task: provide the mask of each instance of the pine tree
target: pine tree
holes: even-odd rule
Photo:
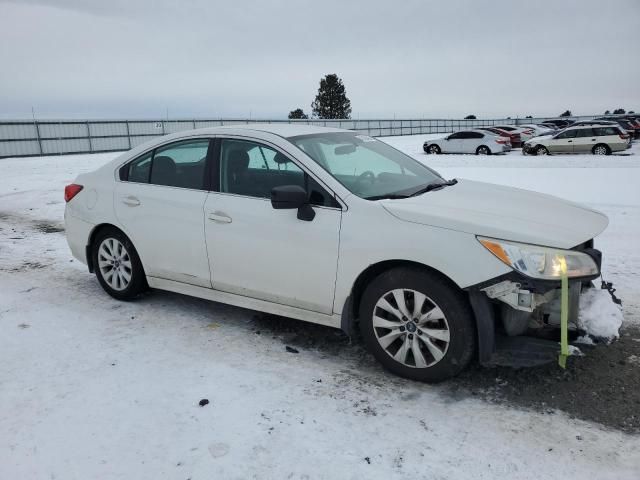
[[[299,108],[290,112],[288,116],[289,119],[308,119],[308,115],[304,113],[304,111],[300,108]]]
[[[345,87],[341,79],[335,74],[329,74],[320,80],[320,85],[317,96],[311,106],[314,117],[322,119],[349,119],[352,111],[350,101],[347,97]]]
[[[604,115],[610,115],[610,110],[606,110],[604,113]]]
[[[463,119],[466,119],[471,120],[471,119],[475,120],[476,118],[476,116],[474,115],[468,115]]]
[[[613,113],[616,114],[626,114],[625,109],[621,108],[617,109],[615,109]]]
[[[571,111],[569,110],[567,110],[561,114],[560,117],[571,117],[572,115]]]

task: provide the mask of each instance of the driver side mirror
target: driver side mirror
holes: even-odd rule
[[[274,209],[298,209],[297,218],[305,221],[309,221],[313,220],[315,216],[315,212],[309,203],[307,192],[301,187],[297,185],[285,185],[274,187],[271,192],[271,204]]]

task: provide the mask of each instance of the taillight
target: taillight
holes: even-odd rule
[[[504,139],[500,137],[499,137],[496,139],[496,143],[501,144],[506,144],[508,140],[505,137]]]
[[[83,189],[82,185],[75,184],[71,184],[66,186],[64,192],[64,196],[65,202],[69,202],[71,200]]]

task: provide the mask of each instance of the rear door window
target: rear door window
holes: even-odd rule
[[[205,173],[209,144],[209,139],[193,140],[178,142],[160,147],[137,158],[122,167],[119,172],[120,180],[124,181],[202,190],[205,189]]]
[[[153,152],[148,152],[148,153],[136,159],[128,164],[125,168],[121,170],[121,179],[131,181],[129,182],[144,183],[148,183],[151,169],[152,156]]]
[[[194,189],[204,189],[204,173],[209,143],[208,139],[175,143],[158,149],[154,153],[149,184],[162,185]]]
[[[560,133],[554,138],[558,139],[566,139],[575,138],[577,133],[577,130],[573,129],[574,130],[567,130]]]
[[[577,135],[575,136],[579,138],[584,137],[591,137],[594,135],[593,130],[593,128],[583,128],[585,129],[581,129],[577,130]]]

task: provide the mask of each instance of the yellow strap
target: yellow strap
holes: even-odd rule
[[[568,326],[569,294],[567,270],[567,266],[565,258],[561,257],[560,259],[561,277],[561,351],[558,362],[561,368],[566,368],[566,359],[569,355],[568,342]]]

